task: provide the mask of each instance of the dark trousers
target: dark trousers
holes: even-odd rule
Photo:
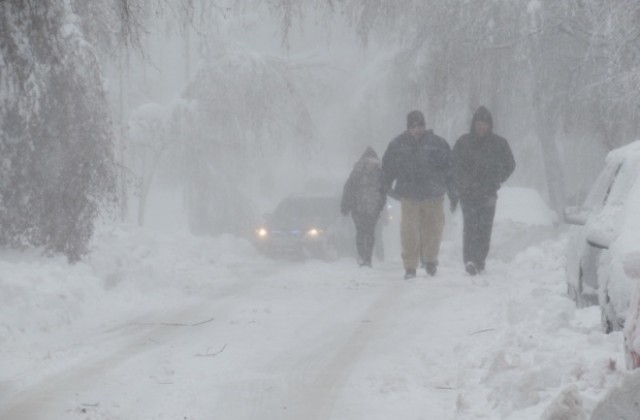
[[[375,230],[375,237],[374,252],[376,259],[380,261],[384,261],[385,257],[384,244],[383,233],[383,229],[382,224],[378,223],[377,222]]]
[[[461,205],[463,216],[463,256],[465,264],[472,261],[478,269],[483,270],[485,266],[485,261],[489,251],[493,224],[496,208],[496,197],[489,197],[488,199],[480,201],[461,201]]]
[[[352,215],[356,231],[356,245],[358,254],[363,263],[371,263],[372,255],[375,242],[375,232],[379,214],[377,215],[359,214],[355,213]]]

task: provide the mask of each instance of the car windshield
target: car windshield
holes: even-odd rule
[[[337,197],[312,196],[308,197],[292,197],[288,198],[279,204],[274,213],[274,220],[279,223],[317,223],[335,220],[339,214],[339,201]]]

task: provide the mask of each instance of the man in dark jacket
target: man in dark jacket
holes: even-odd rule
[[[454,164],[454,175],[457,191],[459,195],[463,214],[463,255],[466,271],[473,276],[485,269],[485,260],[489,252],[492,228],[496,209],[497,191],[513,172],[515,168],[514,157],[507,141],[493,132],[493,121],[491,113],[484,106],[480,106],[474,114],[470,132],[459,138],[453,148]]]
[[[383,180],[381,162],[377,154],[372,148],[368,147],[360,159],[355,165],[344,187],[341,204],[341,213],[346,216],[351,213],[356,230],[356,243],[359,265],[371,267],[372,254],[375,242],[376,225],[381,212],[386,202],[386,195]]]
[[[445,220],[443,206],[445,193],[449,194],[452,212],[455,208],[457,200],[452,181],[452,163],[451,148],[444,139],[434,134],[432,130],[426,130],[424,115],[419,111],[411,111],[407,116],[407,130],[390,142],[382,160],[386,188],[389,195],[401,201],[401,236],[403,264],[405,269],[405,279],[414,278],[421,254],[425,258],[427,274],[434,276],[437,271],[439,250]]]

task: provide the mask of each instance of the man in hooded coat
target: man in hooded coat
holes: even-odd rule
[[[463,255],[466,271],[471,275],[475,275],[485,270],[485,261],[490,248],[491,233],[495,214],[497,198],[497,191],[513,172],[515,168],[514,158],[508,142],[502,137],[493,132],[493,119],[489,110],[481,105],[475,112],[472,120],[470,132],[460,137],[455,144],[453,150],[454,178],[461,205],[463,216]]]
[[[372,255],[375,243],[376,225],[386,202],[386,195],[384,186],[381,162],[377,153],[369,146],[355,165],[344,187],[341,203],[341,213],[346,216],[351,213],[356,230],[356,244],[359,265],[371,267]]]

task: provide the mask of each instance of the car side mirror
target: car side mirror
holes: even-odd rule
[[[585,224],[590,213],[590,210],[587,208],[579,206],[569,206],[564,209],[563,214],[563,220],[568,224],[581,226]]]
[[[604,211],[599,212],[590,217],[586,239],[590,246],[601,249],[608,249],[613,241],[617,238],[619,232],[616,221],[621,219],[622,206],[610,206]]]
[[[588,234],[586,239],[588,244],[593,247],[600,249],[608,249],[613,239],[610,234],[602,231],[593,231]]]

